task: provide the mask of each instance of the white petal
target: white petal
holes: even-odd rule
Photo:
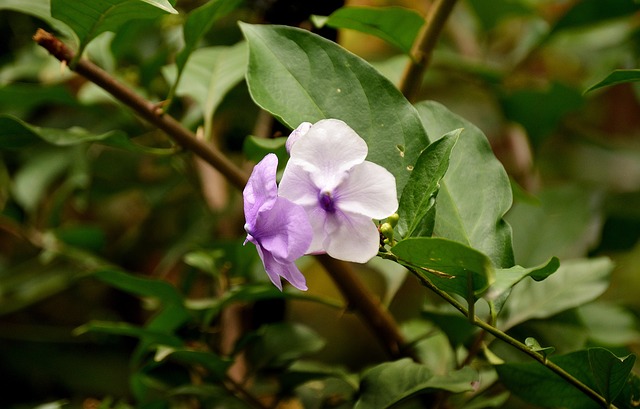
[[[343,211],[367,216],[372,219],[383,219],[393,214],[398,208],[395,177],[383,167],[366,160],[352,169],[340,185],[334,190],[333,194],[338,208]]]
[[[305,207],[313,233],[313,237],[310,245],[307,250],[307,254],[321,254],[326,252],[325,249],[324,244],[327,237],[327,231],[325,226],[327,219],[327,213],[318,205],[311,207]]]
[[[370,218],[360,215],[337,212],[327,218],[326,224],[327,230],[327,234],[324,246],[326,251],[331,257],[342,260],[360,263],[365,263],[378,254],[380,237],[376,226]]]
[[[291,149],[293,145],[299,138],[307,133],[310,128],[311,128],[312,124],[308,122],[302,122],[296,129],[292,131],[288,138],[287,138],[285,146],[288,153],[290,153]]]
[[[313,182],[322,190],[332,190],[342,179],[345,173],[354,166],[363,162],[367,155],[368,149],[365,141],[352,129],[345,122],[335,119],[326,119],[316,122],[303,137],[297,140],[291,149],[291,157],[290,161],[302,167],[311,173]]]
[[[288,199],[295,203],[305,206],[317,206],[319,190],[315,185],[311,179],[310,173],[303,168],[290,161],[286,165],[278,190],[278,194],[283,197]]]

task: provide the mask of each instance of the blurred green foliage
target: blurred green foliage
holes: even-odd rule
[[[330,280],[312,259],[301,260],[311,290],[306,294],[277,291],[268,283],[254,249],[243,245],[241,198],[217,174],[94,85],[65,69],[30,39],[39,26],[53,31],[113,75],[217,146],[239,165],[275,150],[284,156],[282,140],[260,138],[284,135],[301,120],[314,120],[317,100],[343,115],[345,102],[333,95],[334,87],[353,100],[346,110],[363,130],[395,108],[403,131],[378,130],[369,142],[373,160],[391,168],[403,185],[411,182],[405,169],[416,161],[426,144],[422,123],[431,141],[464,125],[439,194],[434,231],[485,252],[500,269],[487,274],[479,292],[495,278],[495,303],[503,307],[496,326],[521,340],[530,337],[556,350],[550,359],[573,369],[617,407],[630,407],[640,382],[631,372],[639,345],[640,283],[640,91],[638,87],[640,4],[631,0],[544,0],[458,1],[420,89],[420,98],[444,103],[418,102],[418,114],[376,70],[321,38],[289,52],[302,56],[312,47],[325,47],[325,57],[342,62],[334,79],[309,74],[307,81],[287,88],[274,65],[289,64],[294,72],[307,62],[264,52],[268,64],[249,65],[249,87],[244,80],[247,53],[238,21],[296,24],[335,38],[330,28],[313,28],[311,15],[327,16],[341,5],[330,2],[194,0],[119,2],[128,12],[109,17],[91,30],[78,26],[92,2],[0,0],[0,311],[1,408],[84,408],[251,407],[252,402],[227,376],[240,373],[251,381],[245,387],[276,407],[421,407],[432,402],[434,388],[447,393],[451,407],[586,407],[593,403],[535,362],[524,362],[522,354],[496,341],[477,344],[479,332],[451,308],[425,292],[412,276],[378,260],[357,269],[369,289],[383,300],[424,362],[423,366],[404,360],[390,362],[366,328],[354,317]],[[326,24],[347,29],[338,32],[338,43],[379,67],[396,85],[407,59],[407,33],[415,34],[415,16],[426,12],[423,2],[381,2],[412,7],[411,22],[395,33],[383,24],[362,25],[358,20],[385,18],[344,8]],[[479,172],[499,168],[490,152],[500,160],[512,184],[514,204],[506,216],[513,232],[513,256],[509,253],[511,232],[501,220],[511,201],[493,172],[481,186],[464,182],[470,165]],[[347,94],[362,77],[377,85],[367,118],[360,105],[361,95]],[[306,38],[291,29],[244,26],[246,38],[270,36]],[[457,203],[467,200],[458,229],[446,224]],[[490,218],[497,224],[490,234],[476,229]],[[370,35],[402,37],[387,44]],[[468,354],[476,371],[460,368]],[[453,292],[464,295],[464,283],[455,281]],[[485,301],[479,301],[477,313],[488,315]],[[447,192],[447,183],[466,189]],[[274,121],[257,104],[284,122]],[[623,69],[623,77],[609,75]]]

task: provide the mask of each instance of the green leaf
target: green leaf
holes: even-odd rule
[[[537,282],[532,279],[526,278],[513,287],[509,300],[500,318],[498,326],[504,330],[531,319],[538,318],[546,318],[561,312],[584,304],[598,297],[607,289],[609,281],[609,275],[614,266],[611,260],[605,257],[590,259],[583,259],[563,261],[557,271],[543,281]]]
[[[532,89],[518,89],[503,96],[501,102],[507,119],[521,124],[526,130],[534,146],[540,145],[557,127],[560,122],[566,118],[569,113],[574,112],[582,107],[585,100],[578,89],[556,82],[551,82],[548,86]],[[531,115],[532,107],[536,107],[536,115]]]
[[[79,38],[80,43],[77,57],[81,56],[84,49],[89,42],[100,34],[107,31],[117,32],[123,26],[133,20],[142,19],[156,18],[168,13],[176,14],[178,13],[167,0],[97,0],[87,1],[65,0],[51,0],[51,16],[69,25]]]
[[[228,359],[225,359],[216,354],[210,352],[194,350],[185,348],[177,348],[166,346],[160,346],[157,351],[154,359],[159,362],[168,360],[189,365],[197,365],[202,367],[209,371],[217,380],[221,380],[225,379],[225,374],[232,362]]]
[[[640,10],[640,4],[631,0],[611,0],[604,2],[597,0],[584,0],[574,4],[561,18],[556,21],[549,35],[554,34],[559,31],[567,29],[573,29],[596,24],[606,20],[628,16],[639,10]]]
[[[609,74],[606,78],[597,83],[586,90],[585,93],[587,93],[600,88],[628,82],[636,82],[640,81],[640,69],[632,69],[624,70],[615,70]]]
[[[427,147],[422,153],[418,159],[400,199],[398,213],[400,217],[398,224],[398,232],[401,237],[409,237],[418,229],[424,218],[435,203],[435,197],[438,191],[440,180],[444,177],[449,165],[449,158],[462,130],[458,129],[447,134]]]
[[[425,238],[421,237],[402,240],[391,249],[392,253],[398,257],[400,263],[416,267],[417,273],[423,278],[431,282],[444,291],[456,293],[468,299],[469,278],[471,282],[474,296],[482,294],[494,280],[494,269],[487,256],[458,242],[440,238]]]
[[[2,288],[2,296],[0,300],[0,316],[16,312],[46,300],[57,294],[62,293],[75,285],[81,277],[86,275],[85,271],[56,263],[50,263],[44,266],[36,257],[14,266],[4,266],[0,278],[0,288]]]
[[[465,344],[477,330],[477,328],[469,322],[469,319],[460,314],[458,310],[445,310],[434,308],[429,308],[421,312],[422,316],[432,322],[445,334],[453,348],[456,349],[460,346]]]
[[[79,327],[74,330],[74,335],[79,335],[90,332],[96,332],[100,333],[132,337],[140,339],[149,345],[165,345],[177,347],[181,347],[183,343],[181,339],[175,336],[161,332],[151,330],[133,325],[123,322],[114,322],[92,321]]]
[[[94,142],[109,146],[132,151],[161,154],[174,151],[167,149],[147,148],[132,142],[123,131],[118,130],[110,131],[100,135],[96,135],[86,130],[79,128],[62,129],[52,128],[45,128],[31,125],[18,118],[8,115],[0,115],[0,148],[5,149],[20,149],[43,141],[53,145],[62,147]]]
[[[357,378],[354,383],[354,376],[349,373],[344,369],[339,366],[324,363],[316,361],[297,360],[290,365],[284,373],[280,375],[283,390],[289,392],[310,381],[331,378],[335,378],[341,380],[350,387],[349,394],[353,394],[357,388]],[[307,407],[305,404],[303,407]]]
[[[552,257],[548,262],[538,266],[529,268],[525,268],[521,266],[516,266],[506,269],[496,269],[496,277],[495,281],[485,295],[486,299],[493,302],[497,309],[499,311],[509,295],[512,287],[522,280],[526,277],[532,277],[535,281],[540,281],[557,271],[560,265],[559,261],[556,257]]]
[[[509,17],[520,16],[527,16],[535,13],[534,9],[523,1],[513,0],[493,0],[490,7],[482,0],[467,0],[468,3],[486,31],[493,29],[498,23]]]
[[[309,328],[300,324],[294,323],[277,323],[263,326],[257,332],[256,344],[251,345],[248,352],[252,362],[259,367],[279,367],[288,364],[302,356],[317,352],[325,346],[325,342],[316,332]]]
[[[467,392],[473,390],[472,383],[477,381],[478,376],[477,372],[469,367],[465,367],[461,370],[453,371],[445,375],[435,375],[425,366],[406,358],[393,362],[388,362],[375,366],[364,373],[360,385],[360,397],[355,405],[355,409],[378,409],[387,408],[411,397],[431,391],[443,390],[455,393]]]
[[[532,337],[527,337],[525,340],[525,345],[530,349],[536,352],[540,353],[545,357],[552,354],[555,350],[555,347],[549,346],[551,347],[542,347],[536,339]]]
[[[28,14],[38,18],[44,21],[65,37],[69,39],[74,39],[74,31],[68,26],[55,18],[51,17],[50,6],[50,0],[0,0],[0,10],[4,9],[13,10],[22,13]]]
[[[210,0],[201,6],[191,11],[188,15],[183,28],[185,46],[176,57],[177,75],[173,87],[174,91],[179,85],[185,65],[195,49],[196,49],[201,39],[217,20],[221,19],[239,6],[244,0]]]
[[[548,260],[550,255],[558,256],[561,260],[583,257],[588,251],[599,239],[601,219],[600,193],[572,185],[560,185],[552,188],[548,188],[538,193],[540,204],[516,203],[509,213],[506,218],[513,227],[513,233],[514,251],[517,262],[522,265],[536,265]]]
[[[623,358],[619,358],[610,351],[604,348],[589,348],[588,355],[589,362],[595,382],[602,396],[606,399],[607,403],[611,403],[620,393],[624,387],[630,374],[636,359],[636,355],[629,355]]]
[[[589,338],[599,345],[607,345],[611,346],[626,345],[633,343],[640,338],[639,326],[636,316],[629,310],[617,303],[602,301],[597,301],[579,307],[577,311],[581,322],[586,327]]]
[[[31,112],[41,106],[45,105],[68,106],[76,108],[79,104],[66,85],[60,84],[47,85],[40,83],[9,83],[0,87],[0,109],[4,112],[10,113],[23,112]],[[24,116],[22,114],[17,116]]]
[[[502,218],[509,209],[513,200],[509,180],[503,167],[495,157],[485,136],[476,126],[454,114],[436,102],[421,102],[416,106],[428,135],[443,135],[454,129],[464,128],[450,157],[449,168],[442,181],[436,204],[436,218],[434,232],[437,236],[457,241],[467,246],[474,248],[487,255],[498,269],[514,266],[511,232],[511,228]]]
[[[396,178],[398,194],[402,191],[410,175],[410,170],[427,144],[427,137],[415,110],[392,83],[362,59],[348,52],[338,45],[306,31],[290,27],[240,24],[249,45],[250,54],[247,81],[251,95],[256,103],[293,129],[305,121],[314,123],[321,119],[330,118],[341,119],[351,127],[367,142],[369,150],[367,159],[387,168]]]
[[[184,255],[183,260],[186,264],[214,276],[218,276],[219,273],[218,264],[224,256],[224,252],[218,248],[213,250],[199,250],[190,252]]]
[[[77,225],[73,226],[66,226],[57,228],[53,232],[58,239],[64,243],[73,247],[89,251],[100,252],[105,248],[106,240],[105,231],[100,227],[89,225]]]
[[[524,363],[510,363],[494,366],[502,383],[513,393],[524,400],[537,406],[553,408],[582,409],[592,409],[601,408],[598,404],[589,398],[576,388],[568,385],[566,381],[554,372],[537,362],[528,362]],[[580,351],[565,355],[553,356],[548,359],[555,363],[592,389],[595,387],[587,356],[587,351]]]
[[[205,122],[205,135],[209,136],[212,128],[213,115],[227,93],[244,78],[244,74],[247,63],[247,51],[245,42],[240,42],[232,46],[225,46],[201,48],[194,52],[182,72],[183,79],[175,91],[177,95],[188,95],[196,101],[202,111]],[[163,69],[166,78],[175,78],[176,65]]]
[[[210,322],[222,312],[223,308],[232,303],[237,302],[253,302],[261,300],[274,299],[296,299],[317,302],[326,306],[334,308],[343,308],[344,306],[340,303],[327,298],[309,295],[303,292],[295,291],[281,291],[276,288],[270,283],[258,283],[254,284],[246,284],[242,286],[234,288],[226,292],[221,296],[214,298],[210,298],[198,300],[186,300],[187,307],[194,310],[208,310],[204,321],[205,325]]]
[[[275,153],[278,158],[278,168],[281,168],[285,166],[288,159],[288,154],[286,150],[286,137],[270,138],[259,138],[251,135],[244,139],[243,151],[249,160],[257,163],[265,157],[269,153]]]
[[[615,406],[620,409],[636,409],[638,405],[638,401],[640,397],[640,378],[632,372],[629,375],[626,383],[622,391],[614,401]]]
[[[335,28],[351,29],[376,36],[388,42],[398,48],[406,54],[410,54],[413,43],[424,23],[424,18],[416,11],[400,7],[386,7],[382,8],[364,7],[342,7],[330,15],[323,23],[329,26]]]
[[[33,152],[20,169],[15,173],[11,187],[11,192],[15,201],[29,213],[34,212],[43,199],[47,194],[54,181],[67,172],[73,163],[74,156],[72,151],[56,149]],[[2,118],[0,118],[0,127],[2,122]]]
[[[113,131],[100,135],[95,135],[78,128],[72,128],[68,130],[49,128],[43,128],[31,125],[15,117],[8,115],[0,115],[0,148],[7,149],[19,149],[36,143],[42,141],[58,146],[67,146],[86,142],[101,141],[112,139],[126,138],[125,134],[121,131]]]
[[[168,282],[159,280],[134,276],[125,272],[113,269],[96,271],[94,275],[96,278],[114,287],[132,294],[143,297],[152,297],[157,298],[166,304],[174,304],[179,305],[183,304],[183,298],[176,288]]]

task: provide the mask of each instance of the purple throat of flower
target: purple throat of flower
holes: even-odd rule
[[[318,199],[321,208],[327,212],[330,213],[335,213],[336,209],[335,206],[335,202],[333,198],[332,197],[330,192],[320,192]]]

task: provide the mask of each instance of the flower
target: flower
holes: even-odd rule
[[[313,231],[313,240],[307,252],[311,254],[324,253],[341,260],[364,263],[376,255],[379,247],[379,233],[372,219],[383,219],[393,214],[398,208],[395,179],[391,173],[381,166],[365,160],[368,153],[366,142],[344,122],[336,119],[324,119],[309,127],[303,124],[293,132],[296,138],[290,145],[291,157],[285,169],[279,188],[279,194],[304,207],[308,215]]]
[[[246,223],[244,227],[247,233],[245,244],[249,241],[255,244],[267,274],[275,286],[282,290],[281,276],[295,287],[301,290],[307,290],[305,278],[295,264],[295,260],[305,254],[312,240],[312,229],[305,211],[302,207],[277,194],[276,175],[278,160],[276,154],[267,154],[254,168],[247,184],[243,192],[245,217]]]

